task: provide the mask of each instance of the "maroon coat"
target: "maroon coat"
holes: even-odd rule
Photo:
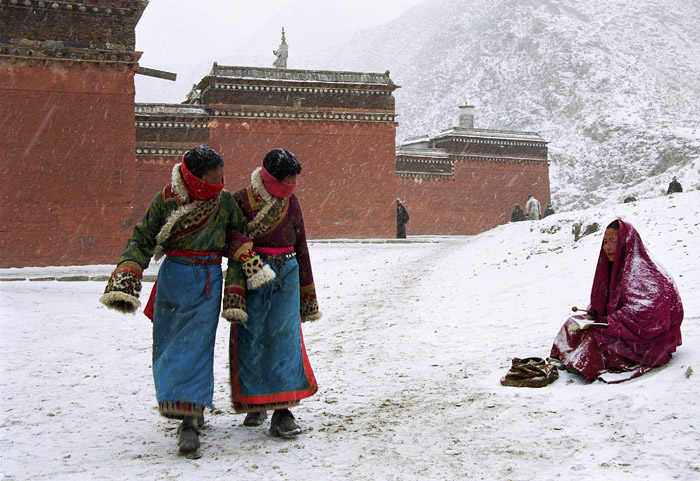
[[[300,205],[296,195],[292,194],[290,198],[276,198],[266,191],[259,173],[260,169],[256,169],[251,177],[251,184],[246,188],[240,190],[233,194],[243,213],[249,221],[247,225],[248,229],[247,233],[254,243],[254,249],[265,248],[293,248],[299,267],[300,311],[302,322],[317,320],[320,316],[303,218]]]

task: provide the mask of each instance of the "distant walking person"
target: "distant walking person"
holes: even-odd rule
[[[522,209],[521,209],[519,204],[516,204],[514,209],[511,215],[511,222],[525,221],[525,214]]]
[[[528,200],[525,207],[525,213],[528,220],[539,220],[541,213],[541,209],[539,201],[531,195],[529,195]]]
[[[403,205],[400,199],[397,199],[397,238],[406,239],[406,232],[405,225],[409,220],[409,215],[406,209]]]
[[[546,217],[555,213],[553,209],[552,208],[552,203],[548,204],[547,208],[544,213],[543,216],[543,218],[547,218]]]
[[[682,193],[683,191],[681,184],[678,182],[676,177],[674,176],[668,187],[667,194],[678,193]]]

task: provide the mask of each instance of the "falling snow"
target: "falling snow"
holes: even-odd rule
[[[151,324],[143,315],[123,316],[98,305],[104,282],[0,281],[0,387],[3,393],[0,468],[6,480],[105,479],[347,479],[351,480],[540,479],[614,479],[618,480],[697,479],[700,475],[699,433],[700,405],[700,263],[700,191],[625,204],[610,205],[553,215],[541,221],[508,224],[474,237],[411,237],[404,243],[385,241],[315,241],[310,246],[323,320],[304,326],[305,341],[321,390],[293,411],[306,432],[294,441],[269,437],[265,428],[245,428],[230,405],[226,349],[229,327],[223,319],[218,330],[215,365],[215,406],[202,433],[202,458],[193,461],[176,456],[176,421],[161,418],[156,410],[150,368]],[[498,384],[514,356],[547,356],[554,338],[573,305],[586,305],[600,245],[600,231],[574,241],[573,224],[606,223],[619,215],[633,223],[655,258],[673,275],[684,302],[683,344],[668,365],[625,384],[586,383],[564,371],[553,385],[541,389],[509,388]],[[0,269],[3,279],[106,275],[112,266]],[[152,283],[146,282],[142,297],[148,296]]]

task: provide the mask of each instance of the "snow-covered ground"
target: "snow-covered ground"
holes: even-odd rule
[[[177,456],[176,422],[157,415],[150,369],[151,324],[143,315],[123,316],[98,304],[104,282],[0,281],[0,364],[2,399],[0,423],[0,471],[3,480],[138,479],[266,479],[437,480],[460,479],[513,480],[596,479],[635,480],[700,479],[700,192],[694,192],[558,214],[541,221],[505,225],[475,237],[410,237],[406,243],[356,242],[312,243],[311,254],[324,319],[304,326],[305,343],[321,390],[293,411],[306,432],[294,441],[271,438],[264,427],[246,428],[230,406],[227,364],[228,324],[222,319],[217,338],[215,412],[207,412],[200,460],[190,460]],[[618,215],[634,223],[651,254],[674,275],[684,302],[683,344],[668,365],[630,382],[614,385],[586,383],[564,371],[553,385],[540,389],[502,387],[498,382],[514,356],[547,356],[554,336],[574,305],[586,307],[602,233],[598,232],[574,242],[572,227],[576,222],[607,224]],[[78,268],[0,269],[0,278],[108,274],[111,265]],[[143,299],[153,285],[145,282]]]

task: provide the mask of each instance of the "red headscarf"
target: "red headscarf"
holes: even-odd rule
[[[619,228],[614,261],[610,262],[601,247],[591,294],[591,307],[602,316],[607,316],[608,328],[595,328],[595,341],[601,349],[618,354],[645,365],[652,366],[663,364],[681,343],[680,325],[683,319],[683,309],[681,299],[672,278],[654,263],[647,252],[638,233],[631,224],[618,220]]]
[[[183,157],[181,164],[181,170],[184,181],[191,194],[198,200],[207,200],[212,198],[219,194],[226,184],[222,177],[222,183],[218,184],[209,183],[191,173],[187,167]]]
[[[272,196],[284,198],[290,198],[298,184],[298,182],[291,184],[280,181],[266,170],[264,166],[261,166],[261,177],[265,188]]]

